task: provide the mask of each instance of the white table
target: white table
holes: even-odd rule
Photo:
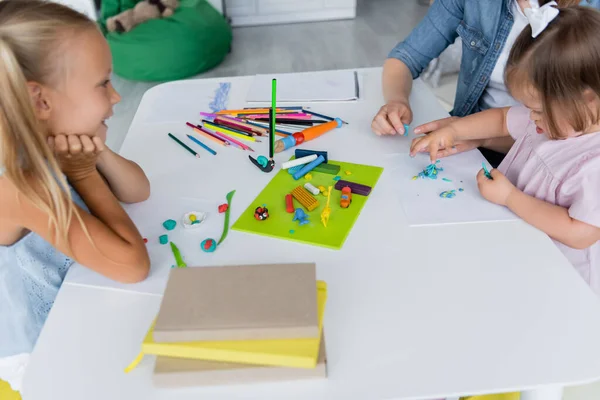
[[[341,251],[332,251],[233,231],[215,254],[200,259],[203,265],[305,261],[317,261],[318,278],[328,282],[329,292],[325,321],[329,378],[324,380],[178,390],[156,390],[151,383],[153,360],[149,356],[128,376],[122,370],[138,353],[141,341],[161,302],[160,294],[169,268],[154,265],[148,282],[117,290],[85,286],[90,272],[75,266],[59,294],[33,355],[25,377],[23,393],[26,400],[51,399],[71,400],[168,399],[411,399],[524,390],[528,399],[558,400],[562,386],[590,382],[600,377],[600,302],[546,236],[521,221],[498,223],[409,228],[398,202],[394,182],[398,173],[386,170]],[[121,153],[143,166],[153,182],[163,180],[166,172],[183,168],[189,173],[190,188],[173,181],[173,189],[197,196],[213,192],[222,198],[230,188],[238,189],[232,209],[233,222],[271,177],[247,166],[246,155],[232,148],[196,161],[174,146],[162,146],[166,130],[176,129],[184,133],[181,120],[151,126],[143,124],[152,101],[178,105],[184,114],[205,85],[204,81],[174,82],[151,90],[143,99]],[[363,80],[362,100],[356,103],[312,105],[320,112],[337,115],[351,123],[342,130],[331,132],[315,141],[311,148],[329,149],[331,158],[386,166],[386,154],[407,152],[407,138],[378,138],[370,132],[370,120],[382,101],[379,69],[362,70]],[[446,115],[429,90],[417,80],[413,93],[415,124]],[[225,79],[233,83],[228,107],[242,107],[251,76]],[[290,155],[278,155],[278,163]]]

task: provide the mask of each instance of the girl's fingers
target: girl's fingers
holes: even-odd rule
[[[442,128],[446,126],[458,118],[459,117],[449,117],[429,122],[419,126],[414,129],[414,134],[425,134]]]
[[[54,137],[54,150],[56,154],[61,155],[67,155],[69,151],[69,147],[67,139],[67,137],[63,135],[58,135]]]
[[[90,137],[85,135],[80,135],[80,139],[82,146],[83,153],[86,155],[93,155],[95,152],[95,145]]]
[[[82,149],[82,145],[81,141],[79,137],[75,135],[68,135],[67,138],[69,150],[69,154],[74,155],[81,153]]]
[[[96,154],[100,153],[101,152],[105,149],[105,144],[102,139],[96,136],[95,135],[92,139],[92,141],[94,145],[96,150]]]
[[[52,136],[48,136],[47,141],[47,143],[51,151],[54,152],[55,146],[55,138]]]
[[[413,156],[417,153],[425,151],[430,145],[431,139],[430,141],[428,137],[419,137],[421,138],[417,138],[413,139],[410,150],[410,155]]]

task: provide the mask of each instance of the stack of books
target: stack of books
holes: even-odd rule
[[[155,387],[171,387],[217,385],[326,377],[326,356],[323,332],[323,318],[327,296],[326,282],[316,280],[315,264],[275,264],[271,265],[258,265],[172,269],[157,319],[144,339],[140,356],[128,369],[134,368],[144,354],[157,355],[153,377]]]

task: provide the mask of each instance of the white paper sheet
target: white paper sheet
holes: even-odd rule
[[[354,101],[360,97],[360,87],[357,74],[353,71],[324,71],[320,72],[298,73],[291,74],[261,75],[255,76],[247,96],[247,102],[271,102],[272,79],[277,79],[277,102],[317,102],[340,101]]]
[[[425,168],[430,162],[428,154],[420,154],[413,158],[406,154],[399,154],[388,160],[389,167],[385,169],[392,171],[401,190],[401,196],[400,201],[410,226],[470,223],[514,220],[518,218],[505,207],[496,205],[487,201],[480,194],[477,186],[476,177],[485,159],[477,149],[469,152],[441,159],[438,166],[445,169],[438,174],[437,180],[420,178],[413,180],[412,178]],[[453,198],[443,198],[438,195],[444,191],[455,189],[457,195]],[[442,179],[450,179],[451,183]]]
[[[218,241],[222,233],[224,216],[218,213],[218,205],[226,202],[226,198],[211,199],[184,197],[168,197],[162,196],[153,196],[146,202],[123,206],[142,235],[148,239],[147,246],[152,266],[149,277],[143,282],[132,285],[118,283],[78,264],[73,265],[65,278],[65,282],[87,286],[100,287],[154,294],[162,294],[171,266],[176,264],[169,244],[163,245],[159,244],[159,236],[164,234],[168,235],[170,241],[176,244],[188,266],[196,266],[206,263],[207,254],[200,249],[200,243],[207,238],[212,238]],[[182,221],[183,214],[190,211],[207,212],[207,216],[197,229],[191,230],[183,228]],[[176,220],[177,226],[173,231],[167,231],[161,224],[168,219]]]

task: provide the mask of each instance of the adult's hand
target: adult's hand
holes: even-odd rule
[[[373,119],[371,127],[374,133],[378,135],[394,135],[396,134],[403,135],[407,134],[404,124],[409,124],[412,122],[413,116],[409,103],[404,101],[394,101],[388,103],[382,107]]]

